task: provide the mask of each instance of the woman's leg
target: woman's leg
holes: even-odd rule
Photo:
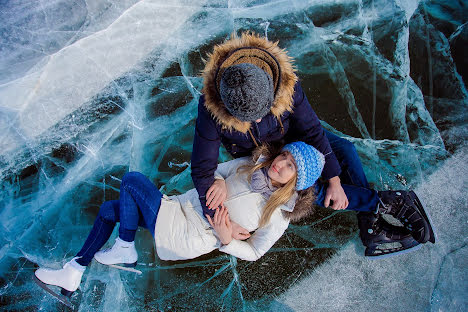
[[[77,263],[83,266],[87,266],[93,258],[95,253],[107,242],[113,230],[115,225],[119,220],[119,200],[114,200],[110,201],[107,201],[102,204],[91,231],[82,248],[76,256],[81,258],[76,259]]]
[[[138,172],[128,172],[122,179],[120,190],[120,219],[119,235],[120,239],[129,242],[134,241],[137,228],[141,226],[149,230],[154,238],[154,229],[158,212],[160,207],[162,195],[155,185],[145,176]]]
[[[36,279],[41,286],[53,295],[58,296],[55,292],[50,290],[46,285],[54,285],[62,288],[61,294],[69,296],[79,287],[84,270],[94,257],[100,256],[100,260],[96,258],[100,263],[112,265],[119,263],[135,265],[138,257],[133,242],[136,231],[139,225],[148,228],[154,237],[154,228],[161,201],[162,195],[159,191],[144,175],[134,172],[129,172],[122,178],[120,200],[107,201],[102,204],[91,231],[79,253],[60,270],[53,270],[41,268],[35,272]],[[110,237],[115,225],[118,221],[122,222],[119,229],[120,240],[118,239],[111,250],[98,252]],[[70,306],[68,299],[62,299],[66,304]],[[116,252],[111,254],[114,248]]]
[[[116,240],[112,248],[100,251],[95,254],[94,258],[99,262],[106,265],[112,265],[120,267],[131,267],[136,266],[138,258],[138,254],[135,248],[134,240],[137,228],[140,226],[147,228],[154,236],[154,230],[156,219],[160,204],[162,195],[153,183],[146,178],[143,174],[135,172],[130,172],[124,175],[120,188],[119,210],[120,218],[119,236]]]
[[[162,195],[153,183],[142,174],[137,172],[129,172],[123,177],[120,189],[120,200],[105,201],[101,207],[92,229],[82,248],[77,255],[77,263],[86,267],[91,262],[96,252],[100,250],[110,237],[116,223],[120,221],[119,233],[119,237],[126,242],[133,242],[138,226],[146,227],[154,237],[154,229],[157,215],[160,206]]]

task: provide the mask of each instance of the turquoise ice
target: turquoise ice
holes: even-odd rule
[[[165,262],[157,259],[150,234],[142,230],[136,236],[143,276],[111,269],[93,261],[72,301],[79,311],[327,311],[462,311],[468,306],[467,232],[468,182],[468,106],[466,52],[468,37],[468,5],[465,1],[341,0],[307,1],[297,0],[117,1],[9,1],[0,2],[0,309],[57,311],[59,304],[31,281],[36,266],[60,267],[79,250],[103,201],[117,198],[121,176],[129,170],[142,171],[167,194],[176,194],[191,190],[190,155],[204,60],[215,44],[223,42],[231,33],[252,30],[278,42],[293,57],[307,97],[326,128],[351,140],[358,150],[370,181],[376,189],[414,189],[431,215],[438,234],[438,243],[425,245],[417,252],[373,262],[364,257],[354,213],[319,209],[316,215],[290,227],[280,241],[260,261],[249,263],[218,252],[189,261]],[[230,158],[223,151],[220,162]]]

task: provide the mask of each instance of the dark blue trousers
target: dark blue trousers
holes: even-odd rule
[[[119,200],[113,200],[104,202],[101,206],[91,231],[82,248],[77,255],[80,258],[76,260],[80,265],[87,266],[92,260],[96,252],[99,251],[109,238],[117,222],[120,222],[119,231],[119,236],[122,240],[130,242],[134,241],[136,231],[139,226],[143,227],[149,230],[154,238],[154,230],[157,216],[160,206],[162,195],[154,184],[145,176],[138,172],[129,172],[124,175],[121,183]]]
[[[341,183],[349,202],[347,210],[362,211],[376,211],[379,200],[377,192],[369,188],[369,184],[363,170],[363,168],[353,143],[347,140],[337,136],[325,130],[328,139],[330,143],[331,147],[339,162],[342,170],[340,177]],[[323,207],[328,183],[317,182],[315,185],[317,192],[316,204]]]

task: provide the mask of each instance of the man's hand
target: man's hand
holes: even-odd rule
[[[224,208],[224,200],[226,199],[227,195],[227,190],[226,185],[224,180],[219,179],[215,179],[215,180],[211,186],[208,190],[206,194],[206,203],[209,209],[215,209],[219,207],[220,205]]]
[[[250,236],[250,232],[238,224],[231,220],[232,230],[232,238],[239,240],[244,240],[249,238]]]
[[[337,176],[330,179],[325,198],[324,202],[324,206],[327,207],[330,205],[330,200],[333,200],[333,205],[330,207],[335,210],[339,210],[346,209],[348,206],[349,202],[345,193],[341,185],[340,180],[338,176]]]
[[[209,215],[205,215],[207,218],[211,226],[212,226],[221,242],[225,245],[229,244],[232,240],[232,227],[229,216],[227,208],[222,207],[221,209],[217,209],[212,220]]]

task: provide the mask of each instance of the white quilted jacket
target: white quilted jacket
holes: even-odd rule
[[[227,245],[222,245],[203,214],[197,191],[193,189],[179,196],[163,197],[155,227],[155,239],[157,254],[163,260],[178,260],[191,259],[210,252],[217,248],[221,251],[248,261],[255,261],[265,254],[282,235],[288,226],[289,220],[285,218],[281,212],[281,207],[277,207],[268,224],[257,230],[263,207],[266,201],[261,194],[252,192],[246,174],[236,174],[237,168],[249,161],[250,157],[244,157],[219,164],[215,174],[215,179],[225,179],[227,188],[227,198],[224,204],[228,209],[231,220],[237,223],[251,232],[255,231],[247,241],[233,240]]]

